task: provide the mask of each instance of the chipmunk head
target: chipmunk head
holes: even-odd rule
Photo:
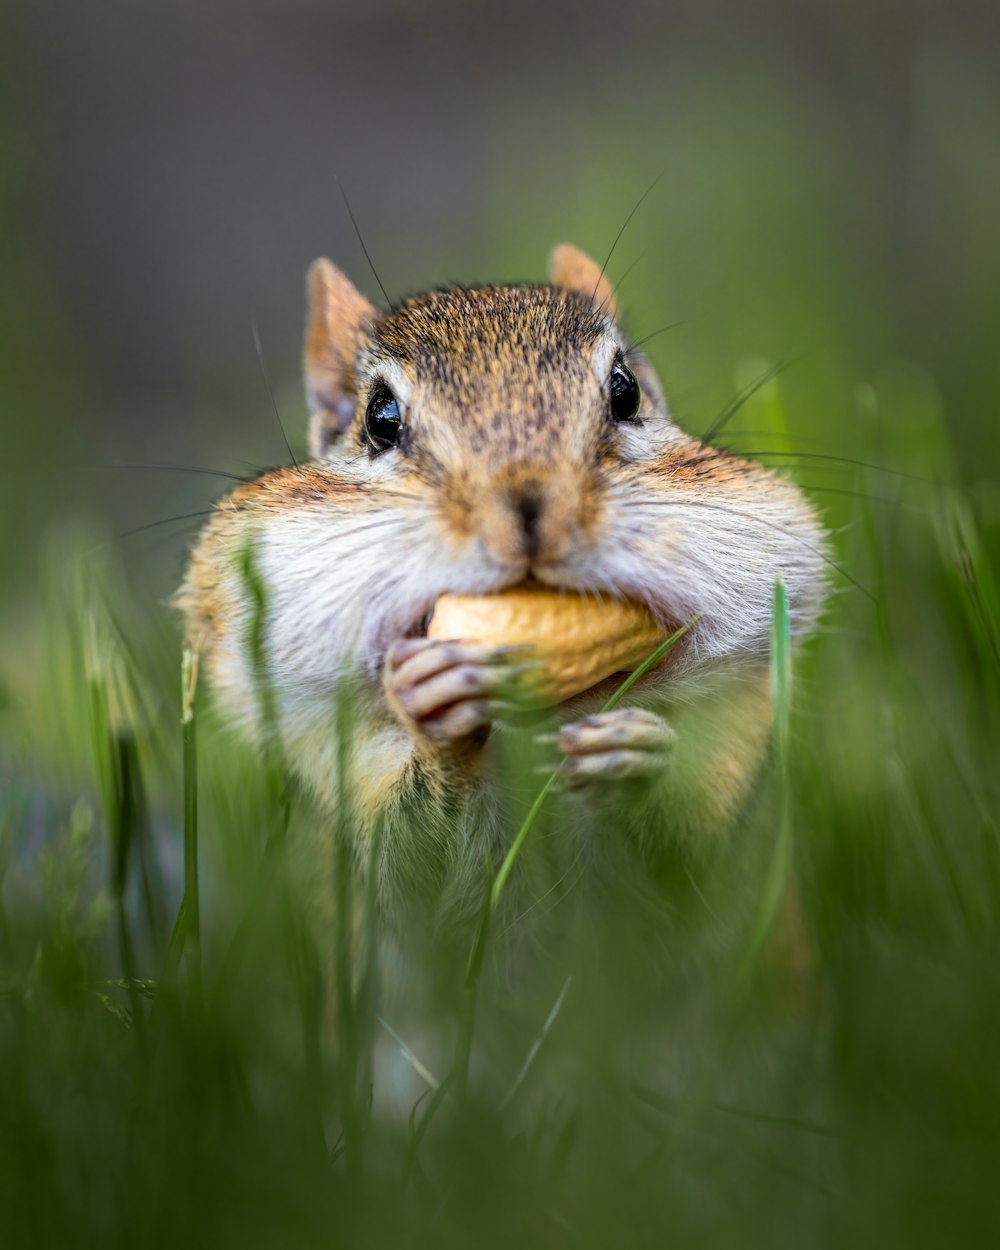
[[[420,295],[381,315],[328,260],[317,260],[309,273],[310,312],[305,354],[306,385],[311,409],[310,448],[313,457],[411,495],[433,491],[436,524],[442,543],[456,554],[471,549],[516,581],[528,574],[558,582],[586,557],[601,526],[606,477],[613,469],[660,453],[673,432],[658,384],[645,360],[629,347],[617,325],[614,292],[600,267],[576,248],[563,244],[552,253],[549,286],[456,288]]]
[[[531,579],[564,589],[640,602],[667,628],[698,618],[684,645],[684,664],[769,654],[772,592],[779,576],[788,590],[794,634],[808,632],[824,599],[824,536],[815,514],[796,486],[760,466],[699,442],[673,424],[652,368],[624,337],[616,319],[614,292],[598,264],[566,244],[552,253],[550,286],[456,288],[415,296],[381,315],[331,263],[320,259],[310,269],[305,373],[310,409],[310,463],[270,471],[227,495],[196,548],[180,598],[193,637],[206,640],[217,685],[241,697],[253,687],[242,641],[253,604],[233,557],[251,546],[268,604],[268,658],[278,689],[315,710],[315,724],[325,733],[328,693],[345,671],[364,671],[376,689],[387,650],[396,639],[421,633],[442,594],[489,594]]]

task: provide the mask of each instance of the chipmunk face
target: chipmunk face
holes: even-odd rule
[[[366,450],[371,473],[411,491],[433,491],[443,543],[456,554],[471,545],[480,556],[508,569],[514,581],[528,574],[557,581],[567,562],[590,551],[602,522],[606,478],[617,465],[654,454],[662,446],[667,423],[658,394],[648,384],[645,393],[633,371],[646,372],[627,352],[613,323],[586,300],[557,288],[516,287],[439,293],[418,298],[377,323],[359,359],[359,412],[346,437]]]
[[[318,260],[311,269],[305,375],[311,413],[309,464],[266,473],[225,498],[195,552],[181,596],[193,637],[206,639],[217,688],[252,690],[243,641],[253,600],[233,558],[250,543],[267,594],[269,666],[289,707],[316,707],[315,724],[327,726],[329,693],[346,671],[366,671],[374,690],[391,643],[421,632],[441,594],[485,594],[531,579],[577,591],[638,601],[666,627],[699,618],[684,644],[685,663],[768,654],[773,587],[780,576],[788,591],[795,634],[809,630],[823,600],[823,535],[812,509],[794,485],[756,465],[696,441],[671,422],[653,370],[625,339],[615,320],[614,295],[598,265],[567,245],[553,254],[550,285],[454,289],[415,297],[381,316],[331,263]]]
[[[318,262],[311,279],[314,328],[308,339],[306,364],[313,407],[312,454],[364,480],[383,484],[431,513],[425,518],[448,557],[494,570],[498,587],[531,577],[574,587],[586,581],[586,565],[600,539],[608,495],[617,469],[657,457],[678,433],[669,421],[657,381],[645,360],[628,346],[614,320],[613,294],[597,266],[570,247],[558,249],[553,264],[554,285],[453,289],[421,295],[378,318],[327,262]],[[348,352],[329,351],[339,343],[349,344]]]

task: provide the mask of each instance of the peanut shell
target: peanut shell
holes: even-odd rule
[[[629,601],[607,600],[538,587],[520,587],[485,596],[443,595],[438,600],[427,632],[430,639],[463,639],[494,646],[530,645],[544,666],[543,697],[549,703],[559,703],[591,687],[615,673],[634,670],[661,641],[661,633],[647,609]]]

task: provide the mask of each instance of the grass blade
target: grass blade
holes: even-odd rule
[[[197,688],[199,659],[198,652],[189,646],[185,646],[182,656],[182,710],[184,863],[183,930],[188,946],[188,956],[193,985],[196,993],[200,993],[201,963],[201,937],[199,881],[198,811],[197,741],[195,706]]]
[[[546,780],[532,804],[509,849],[493,881],[490,899],[490,911],[495,912],[505,886],[516,861],[544,805],[545,799],[559,778],[558,767]],[[695,617],[677,630],[655,648],[651,654],[620,684],[599,711],[605,713],[614,709],[638,681],[663,658],[666,654],[694,625],[699,618]]]
[[[787,591],[779,578],[774,587],[772,618],[772,694],[774,713],[774,727],[779,793],[779,808],[777,836],[758,904],[753,917],[741,967],[744,979],[749,978],[757,965],[775,920],[788,879],[792,857],[791,786],[790,781],[788,751],[791,691],[791,655],[790,620]]]

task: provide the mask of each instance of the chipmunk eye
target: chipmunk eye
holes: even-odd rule
[[[400,438],[402,426],[397,401],[390,389],[384,385],[378,385],[371,396],[365,410],[364,429],[365,436],[374,453],[380,452],[397,445]]]
[[[616,361],[611,372],[609,382],[609,397],[611,416],[616,421],[634,421],[640,404],[640,390],[637,380],[628,368],[620,361]]]

